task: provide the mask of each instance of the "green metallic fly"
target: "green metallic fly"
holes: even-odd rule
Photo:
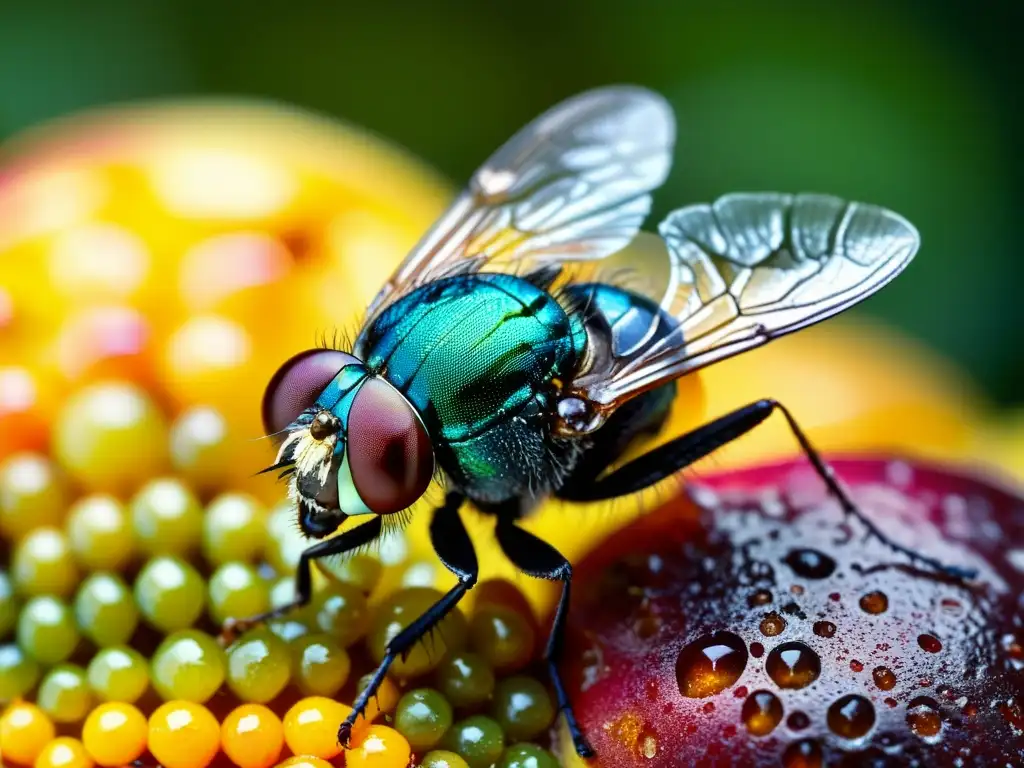
[[[675,211],[659,225],[669,264],[659,301],[611,281],[575,282],[567,278],[566,263],[604,260],[632,242],[651,207],[651,193],[668,175],[675,136],[673,115],[662,97],[638,87],[608,87],[587,92],[554,107],[519,132],[475,173],[468,187],[402,263],[372,303],[351,352],[316,348],[289,359],[269,383],[264,398],[264,425],[281,443],[274,469],[287,476],[302,532],[318,541],[301,554],[294,605],[229,625],[234,631],[285,613],[311,599],[311,561],[361,548],[382,535],[386,516],[405,511],[421,497],[436,475],[446,488],[445,502],[434,511],[429,533],[438,557],[459,583],[388,644],[385,657],[338,733],[346,746],[353,725],[394,660],[406,653],[452,609],[477,581],[478,561],[458,511],[467,502],[494,518],[497,542],[515,567],[531,576],[563,583],[545,655],[558,702],[581,757],[593,754],[574,716],[558,671],[573,568],[558,551],[516,524],[546,496],[582,503],[628,495],[657,483],[754,428],[776,410],[786,418],[801,448],[848,514],[861,516],[787,410],[771,398],[753,403],[609,471],[629,447],[663,425],[680,376],[839,313],[874,293],[902,271],[919,248],[919,234],[903,217],[879,207],[815,194],[735,194]],[[908,557],[954,574],[930,558],[888,542]],[[368,515],[368,521],[329,538],[349,516]],[[870,534],[883,536],[862,516]]]

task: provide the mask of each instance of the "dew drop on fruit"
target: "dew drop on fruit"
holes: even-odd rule
[[[908,704],[906,721],[911,730],[916,736],[927,739],[937,736],[941,732],[942,724],[937,702],[933,698],[921,696],[914,699]]]
[[[767,672],[774,682],[782,688],[795,689],[803,688],[815,681],[820,674],[821,666],[819,657],[811,648],[802,643],[793,641],[780,644],[769,653],[765,666]]]
[[[782,760],[784,768],[818,768],[822,767],[823,757],[821,748],[814,740],[803,740],[792,744],[785,750]]]
[[[945,613],[954,616],[960,616],[963,612],[963,604],[958,600],[951,598],[943,598],[940,602],[940,608]]]
[[[877,666],[872,671],[872,677],[876,686],[881,690],[887,691],[892,689],[895,685],[897,680],[895,674],[888,668],[884,666]]]
[[[871,614],[880,614],[886,611],[888,607],[888,599],[884,592],[878,591],[872,591],[862,596],[859,601],[859,605],[864,612]]]
[[[920,634],[917,639],[919,646],[928,653],[938,653],[942,648],[942,644],[940,640],[931,634]]]
[[[870,701],[862,696],[854,694],[849,694],[839,698],[830,705],[827,714],[827,722],[830,730],[839,736],[846,739],[858,739],[870,731],[875,721],[875,711]]]
[[[836,626],[834,623],[827,621],[818,621],[814,623],[813,628],[814,634],[820,637],[826,638],[830,638],[834,636],[836,631]]]
[[[741,711],[741,717],[749,733],[755,736],[765,736],[772,732],[781,721],[783,714],[783,708],[779,699],[771,692],[764,690],[752,692],[743,705]]]
[[[765,615],[760,624],[760,631],[764,636],[773,637],[782,633],[786,627],[786,621],[777,613],[773,611]]]
[[[742,639],[732,632],[720,631],[692,642],[683,648],[677,660],[676,673],[680,692],[685,696],[692,698],[702,698],[716,694],[730,686],[738,680],[745,668],[748,656],[746,647]]]
[[[641,751],[645,758],[652,759],[657,755],[658,745],[656,737],[651,734],[645,734],[641,743]]]
[[[758,590],[749,596],[747,601],[749,607],[756,607],[768,604],[772,602],[772,594],[766,590]]]
[[[817,550],[805,548],[791,550],[783,560],[797,575],[811,579],[823,579],[829,577],[834,571],[836,567],[836,561],[827,555]]]
[[[806,729],[810,724],[810,719],[808,715],[801,711],[795,711],[788,716],[786,722],[788,728],[793,731],[800,731]]]

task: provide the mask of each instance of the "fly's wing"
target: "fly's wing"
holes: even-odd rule
[[[662,184],[669,170],[675,135],[674,119],[667,103],[659,95],[638,87],[620,86],[589,90],[554,107],[520,130],[475,173],[466,189],[400,265],[368,309],[367,324],[387,305],[420,285],[448,274],[476,271],[495,262],[506,268],[528,270],[547,262],[601,259],[625,246],[633,238],[650,209],[650,191]]]
[[[672,322],[662,318],[647,334],[645,343],[629,350],[608,350],[606,359],[597,361],[589,373],[574,383],[574,388],[606,412],[636,395],[689,372],[835,315],[873,294],[902,271],[917,252],[920,240],[916,228],[896,213],[876,206],[815,194],[728,194],[710,205],[695,205],[673,212],[658,227],[668,251],[670,265],[668,287],[660,306]]]

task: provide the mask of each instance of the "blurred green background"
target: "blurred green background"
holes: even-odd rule
[[[658,197],[657,213],[729,191],[771,188],[822,191],[884,204],[905,213],[922,231],[924,246],[911,270],[861,310],[884,317],[952,357],[1002,402],[1024,402],[1024,313],[1014,215],[1024,202],[1020,90],[1019,3],[937,3],[920,0],[844,3],[738,1],[461,3],[454,0],[393,3],[162,0],[58,3],[0,0],[0,139],[40,121],[98,104],[183,95],[248,95],[284,101],[350,120],[405,145],[454,179],[463,180],[486,155],[533,115],[575,91],[610,82],[636,82],[667,94],[680,116],[680,136],[674,173]]]

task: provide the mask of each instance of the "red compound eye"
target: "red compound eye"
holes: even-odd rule
[[[348,458],[355,487],[366,506],[378,514],[397,512],[415,503],[427,488],[433,473],[434,462],[430,440],[414,409],[402,394],[381,379],[368,379],[357,394],[350,411],[348,427]]]
[[[344,366],[359,362],[354,356],[335,350],[315,349],[303,352],[291,358],[282,365],[272,378],[265,391],[262,408],[264,426],[268,434],[274,434],[286,428],[300,413],[314,405],[320,394]]]

